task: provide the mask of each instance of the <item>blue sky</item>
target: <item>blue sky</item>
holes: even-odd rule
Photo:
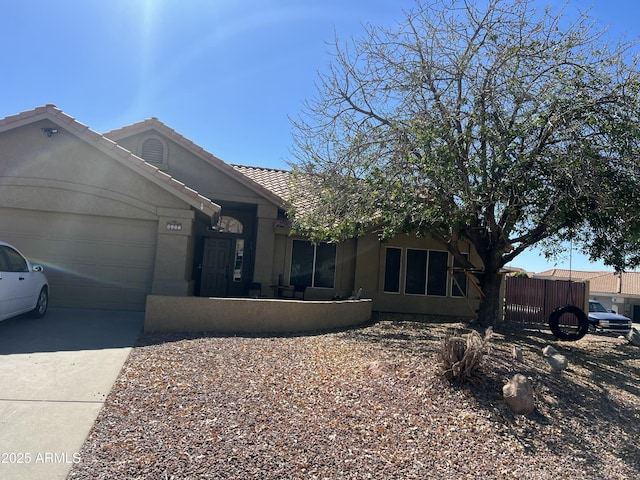
[[[313,0],[16,0],[2,3],[0,25],[5,45],[0,70],[0,118],[51,103],[97,132],[104,132],[154,116],[226,162],[286,169],[291,139],[290,117],[296,117],[304,100],[315,95],[317,74],[328,66],[330,46],[336,36],[342,41],[361,36],[364,24],[388,26],[403,18],[402,11],[415,5],[413,0]],[[639,36],[640,1],[634,0],[611,0],[607,2],[572,0],[568,12],[593,6],[592,14],[611,29],[613,38]],[[533,251],[518,258],[513,264],[537,272],[553,267],[568,268],[568,259],[548,262]],[[603,269],[602,265],[589,263],[574,251],[572,265],[573,269]],[[560,7],[565,1],[548,0],[553,7]]]

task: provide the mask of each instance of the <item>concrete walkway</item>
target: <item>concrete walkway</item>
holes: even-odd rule
[[[79,452],[111,388],[142,329],[144,312],[119,312],[96,310],[56,309],[52,308],[42,320],[19,317],[0,322],[0,480],[24,479],[35,480],[65,479],[74,462],[81,460]]]

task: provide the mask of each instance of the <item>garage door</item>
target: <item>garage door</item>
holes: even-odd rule
[[[117,218],[0,208],[0,240],[13,244],[33,261],[44,266],[51,287],[50,306],[130,310],[144,310],[146,295],[151,291],[156,245],[157,222]]]

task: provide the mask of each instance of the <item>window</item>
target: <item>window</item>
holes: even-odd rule
[[[426,288],[426,276],[427,254],[427,250],[422,250],[408,249],[406,257],[406,268],[405,293],[410,294],[417,294],[424,295]]]
[[[336,244],[321,243],[315,247],[316,252],[316,256],[314,264],[314,280],[313,287],[333,288],[334,284],[336,261]]]
[[[401,260],[402,250],[399,248],[391,247],[387,247],[385,253],[385,262],[384,285],[383,291],[390,293],[400,293],[400,288]]]
[[[464,271],[456,271],[454,270],[451,295],[457,297],[466,297],[468,292],[467,288],[468,282],[467,276],[465,275]],[[463,267],[458,260],[454,260],[454,267]],[[463,254],[464,257],[468,259],[468,254]]]
[[[329,288],[333,288],[335,283],[336,253],[336,244],[322,243],[314,245],[309,241],[297,240],[293,240],[292,257],[290,277],[290,281],[291,285],[314,287]]]
[[[5,246],[1,248],[6,256],[6,266],[4,271],[13,272],[28,272],[28,269],[26,261],[17,251],[9,247]]]
[[[148,137],[143,140],[139,151],[140,155],[145,161],[155,165],[159,168],[165,169],[168,168],[168,159],[167,161],[168,154],[165,142],[158,137]]]
[[[236,239],[234,267],[233,278],[233,282],[240,282],[242,279],[242,274],[244,255],[244,239]]]
[[[448,252],[411,249],[407,249],[406,263],[405,294],[441,296],[447,296],[447,291],[448,257]]]
[[[428,274],[427,291],[427,295],[440,296],[447,296],[448,262],[449,255],[448,252],[436,251],[429,251]]]
[[[227,216],[221,216],[219,222],[220,231],[225,232],[237,234],[243,234],[243,225],[240,221],[233,217]]]
[[[5,255],[3,252],[5,247],[0,247],[0,272],[8,272],[10,271],[9,267],[8,260],[6,260]]]

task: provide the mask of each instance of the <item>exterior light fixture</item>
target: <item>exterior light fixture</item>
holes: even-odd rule
[[[41,129],[48,137],[52,137],[54,134],[58,133],[58,129],[50,127],[41,128]]]
[[[170,221],[166,223],[166,229],[170,231],[181,231],[182,229],[182,224],[176,221]]]

